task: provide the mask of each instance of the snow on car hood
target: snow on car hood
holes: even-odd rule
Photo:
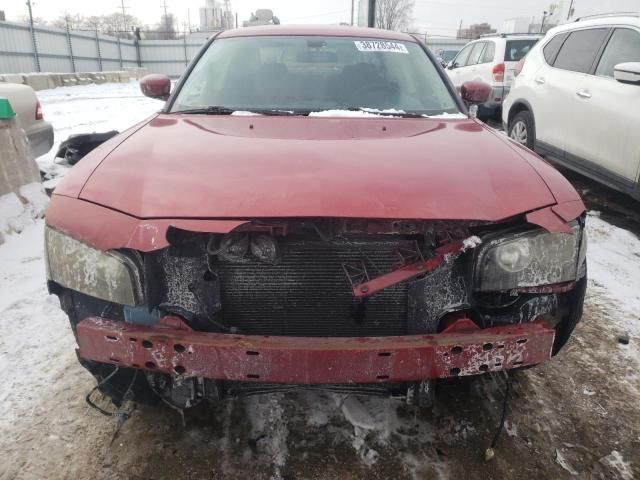
[[[76,185],[85,183],[78,197],[140,218],[196,218],[325,217],[499,220],[556,203],[554,196],[532,162],[541,162],[532,155],[516,148],[474,120],[373,118],[245,117],[187,115],[159,115],[125,139],[100,161],[94,157],[84,159],[97,168],[84,169],[64,180]]]

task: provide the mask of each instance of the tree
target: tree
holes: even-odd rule
[[[376,27],[388,30],[406,30],[411,22],[414,5],[414,0],[376,0]]]

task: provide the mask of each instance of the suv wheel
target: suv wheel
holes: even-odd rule
[[[510,138],[532,150],[533,150],[535,142],[535,133],[533,117],[528,110],[524,110],[515,115],[510,124],[508,133]]]

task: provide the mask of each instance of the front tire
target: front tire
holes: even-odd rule
[[[532,114],[528,110],[524,110],[515,115],[511,121],[509,126],[508,135],[511,139],[532,150],[534,150],[535,142],[535,128]]]

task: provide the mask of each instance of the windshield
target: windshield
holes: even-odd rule
[[[511,61],[516,62],[521,60],[531,49],[538,41],[538,39],[528,39],[526,40],[512,40],[506,42],[505,55],[505,61]]]
[[[434,65],[419,45],[411,42],[382,41],[347,37],[300,37],[265,36],[229,38],[214,41],[200,59],[185,82],[171,108],[172,112],[210,108],[208,112],[244,111],[262,113],[271,112],[308,114],[316,111],[370,109],[384,111],[394,110],[414,114],[433,115],[459,112],[456,102]]]

